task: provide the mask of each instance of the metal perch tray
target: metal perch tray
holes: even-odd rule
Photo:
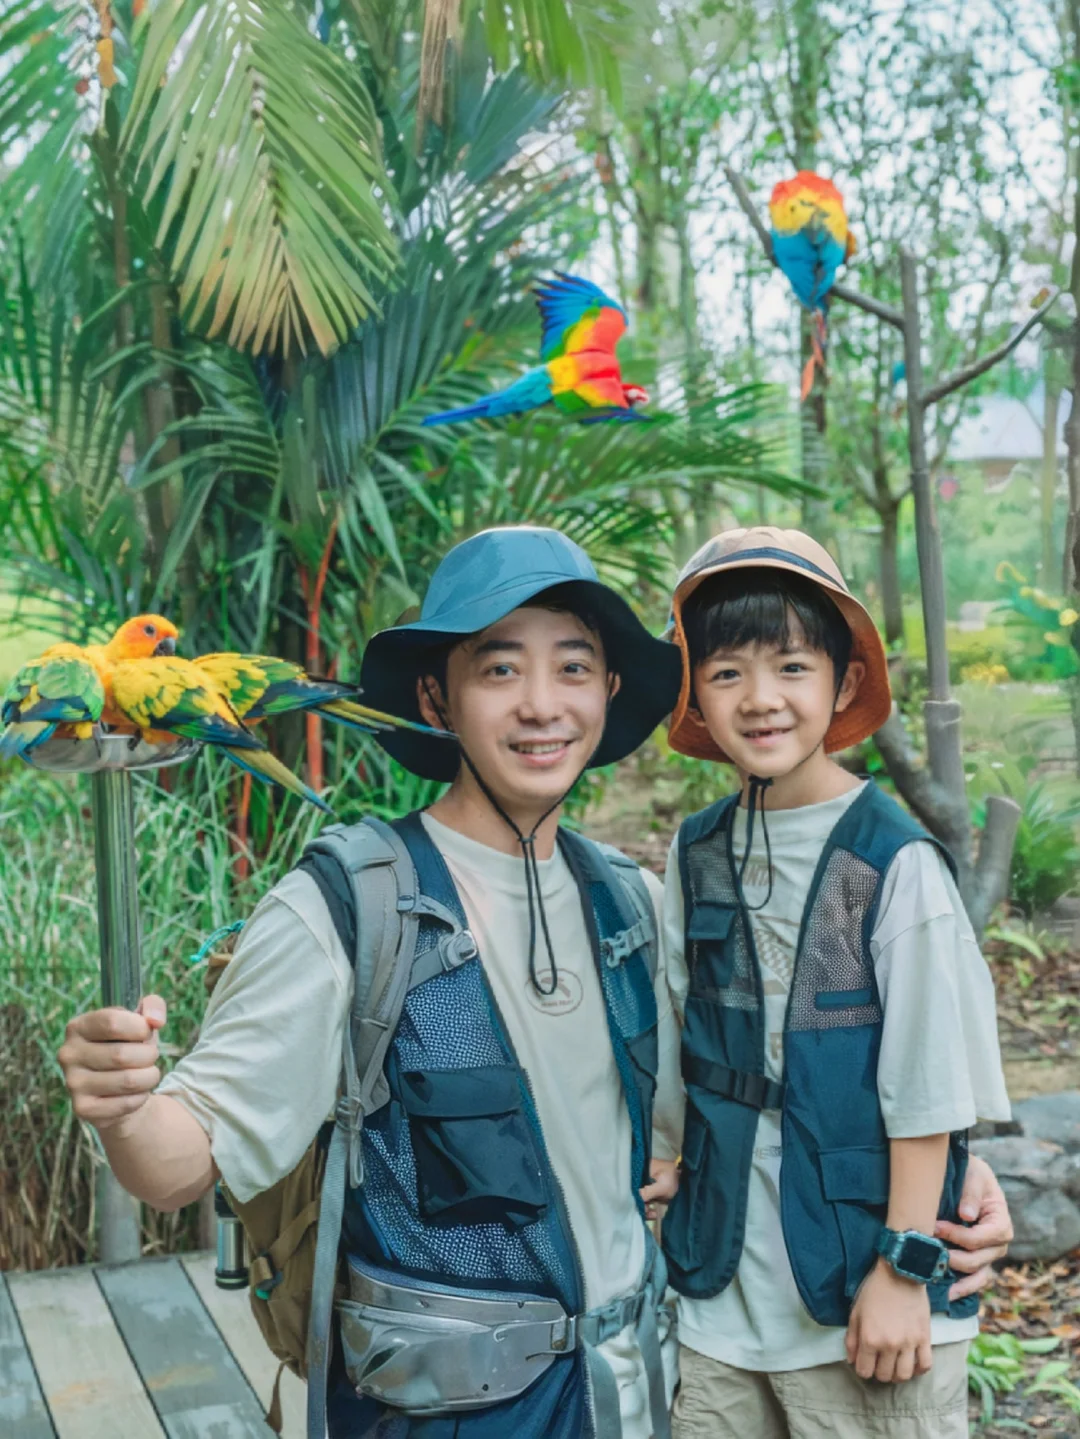
[[[31,750],[25,757],[30,764],[42,770],[66,773],[92,773],[158,769],[179,763],[191,756],[197,747],[193,741],[180,739],[168,744],[151,744],[137,738],[118,734],[112,734],[95,727],[95,734],[88,739],[53,738]]]

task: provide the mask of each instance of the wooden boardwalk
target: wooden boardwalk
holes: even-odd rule
[[[249,1439],[274,1439],[264,1420],[278,1366],[250,1315],[246,1291],[222,1291],[213,1283],[214,1256],[199,1254],[116,1266],[91,1266],[34,1273],[0,1273],[0,1439]],[[282,1379],[283,1439],[305,1439],[305,1386],[288,1371]]]

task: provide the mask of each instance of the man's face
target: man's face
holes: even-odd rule
[[[784,648],[755,645],[732,649],[720,648],[694,668],[694,686],[698,707],[710,735],[743,773],[777,780],[792,772],[822,745],[834,715],[848,707],[864,671],[861,662],[851,663],[837,693],[833,663],[825,653],[808,647],[797,619],[790,617],[791,644]]]
[[[526,606],[453,648],[448,659],[445,705],[448,720],[479,773],[505,809],[545,808],[557,801],[573,784],[599,743],[605,725],[609,692],[614,695],[619,680],[608,675],[601,639],[573,614]],[[421,706],[429,723],[438,723],[434,708],[421,692]]]

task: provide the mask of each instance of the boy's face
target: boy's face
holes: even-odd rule
[[[606,721],[608,697],[618,689],[618,678],[608,675],[601,638],[573,614],[525,606],[455,647],[448,658],[446,698],[439,697],[433,680],[429,682],[470,759],[503,807],[511,811],[545,809],[561,798],[578,777],[600,741]],[[426,722],[438,725],[438,715],[422,687],[419,700]]]
[[[776,780],[792,772],[821,747],[834,714],[846,709],[856,692],[865,668],[860,661],[852,661],[837,691],[833,663],[825,653],[808,648],[797,617],[789,615],[790,645],[785,649],[755,645],[734,649],[720,648],[695,667],[693,679],[698,708],[710,735],[742,772]]]

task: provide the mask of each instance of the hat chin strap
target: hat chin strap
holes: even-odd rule
[[[535,992],[543,998],[552,996],[558,988],[559,977],[542,894],[541,881],[535,850],[536,835],[544,822],[563,805],[595,757],[603,738],[603,729],[600,739],[583,766],[566,790],[543,812],[527,836],[501,805],[458,738],[461,756],[481,791],[497,814],[513,831],[521,848],[525,867],[526,891],[529,921],[528,965],[530,982]],[[547,989],[541,985],[536,967],[537,918],[550,963],[551,983]],[[443,708],[432,693],[426,675],[422,681],[426,694],[440,721],[448,732],[455,733]],[[609,676],[605,715],[605,728],[613,697]]]

